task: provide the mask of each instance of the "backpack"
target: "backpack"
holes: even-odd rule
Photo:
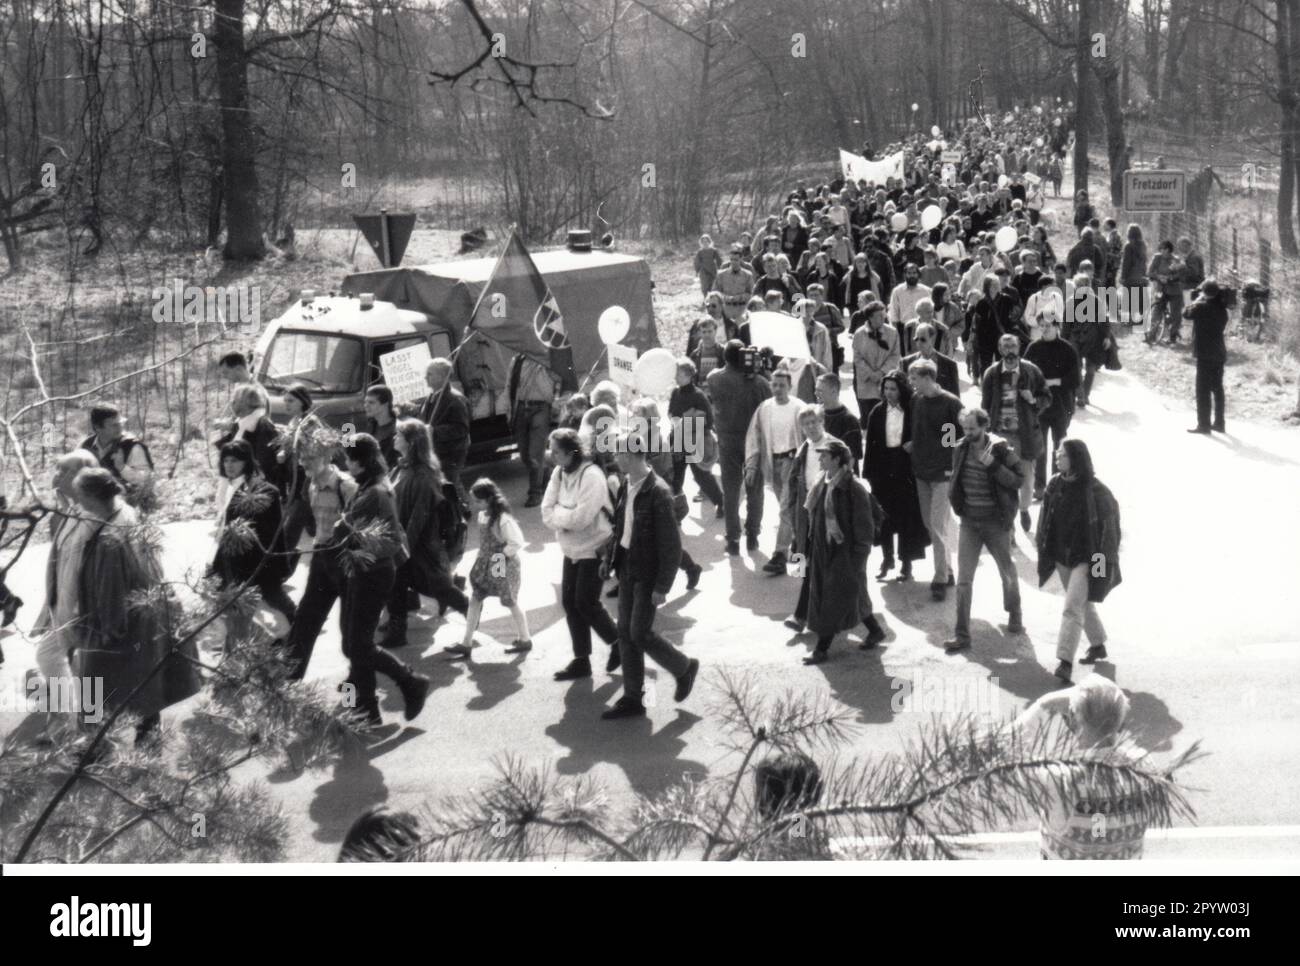
[[[463,555],[467,541],[470,513],[469,509],[462,504],[453,483],[444,481],[442,496],[435,509],[439,538],[447,552],[449,559],[453,560]]]

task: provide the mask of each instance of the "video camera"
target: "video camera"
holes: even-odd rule
[[[747,376],[770,373],[775,369],[776,361],[773,353],[770,347],[759,348],[754,346],[747,346],[741,351],[740,360],[740,371]]]

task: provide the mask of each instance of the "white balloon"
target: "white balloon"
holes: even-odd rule
[[[919,104],[914,102],[911,106],[911,111],[915,112],[919,110]]]
[[[921,225],[922,229],[928,231],[938,226],[942,219],[942,211],[938,205],[930,205],[923,209],[921,213]]]
[[[999,229],[995,235],[995,245],[998,251],[1003,253],[1011,251],[1016,245],[1018,238],[1016,230],[1013,226],[1008,225]]]
[[[1058,117],[1053,120],[1053,124],[1056,128],[1061,126],[1061,118]]]
[[[937,125],[933,125],[931,129],[932,137],[938,138],[941,136],[942,132],[941,128]]]
[[[1000,174],[997,181],[999,188],[1005,188],[1010,182],[1010,178],[1005,174]]]
[[[675,384],[676,370],[676,361],[671,351],[665,348],[659,347],[650,350],[640,356],[635,365],[633,375],[635,388],[644,396],[657,396],[667,394]]]
[[[1035,146],[1041,148],[1044,144],[1044,139],[1041,137],[1037,137],[1034,142]]]
[[[1043,112],[1041,105],[1035,105],[1034,110],[1035,115],[1041,115]]]
[[[607,345],[619,343],[627,334],[630,328],[630,316],[627,310],[621,306],[613,305],[605,309],[598,318],[598,332],[603,343]]]
[[[899,232],[904,231],[908,225],[908,218],[906,214],[901,213],[897,213],[892,216],[890,224],[894,231]]]

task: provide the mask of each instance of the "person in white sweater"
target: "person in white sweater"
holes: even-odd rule
[[[592,630],[611,648],[606,670],[615,671],[621,663],[616,626],[600,600],[604,576],[600,571],[603,551],[612,533],[612,502],[605,472],[588,458],[577,431],[562,428],[551,432],[549,448],[555,467],[542,500],[541,512],[544,525],[555,531],[563,556],[561,599],[570,633],[574,656],[570,663],[554,675],[557,682],[591,677]]]
[[[783,361],[771,375],[772,396],[761,403],[752,416],[745,443],[745,482],[748,487],[755,480],[766,480],[771,484],[780,508],[780,518],[775,549],[769,561],[762,569],[771,576],[787,574],[788,552],[794,536],[793,517],[787,496],[796,452],[803,439],[798,417],[805,405],[791,394],[792,375]]]

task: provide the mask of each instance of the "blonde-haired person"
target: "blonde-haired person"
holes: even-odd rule
[[[1040,825],[1040,855],[1045,860],[1113,860],[1136,859],[1142,856],[1147,819],[1123,779],[1106,782],[1107,770],[1090,767],[1090,763],[1108,760],[1122,764],[1136,762],[1139,753],[1123,738],[1130,707],[1128,698],[1115,682],[1095,673],[1076,686],[1042,695],[1016,719],[1015,727],[1022,730],[1046,727],[1047,721],[1054,716],[1061,717],[1072,732],[1088,764],[1064,766],[1056,784],[1061,794],[1044,808]]]
[[[279,457],[281,448],[281,433],[269,417],[269,403],[265,390],[257,383],[240,383],[233,389],[230,403],[234,421],[232,428],[217,441],[216,448],[218,452],[229,443],[244,439],[252,448],[254,459],[263,476],[284,495],[284,465]],[[215,522],[219,528],[223,524],[225,507],[228,502],[230,481],[221,473],[218,465],[219,479],[216,502],[218,511]]]

